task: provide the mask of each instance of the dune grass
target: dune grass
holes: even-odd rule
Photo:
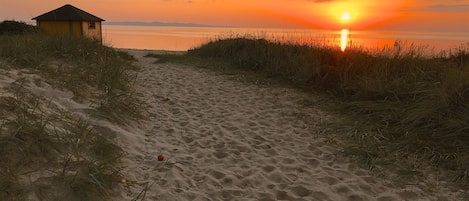
[[[370,168],[377,168],[377,163],[390,163],[409,162],[411,158],[415,162],[404,168],[419,169],[417,163],[424,164],[430,163],[437,167],[442,167],[453,173],[454,179],[467,184],[469,177],[469,44],[442,53],[437,56],[424,55],[421,47],[410,44],[383,49],[374,53],[358,49],[349,49],[343,52],[336,48],[274,42],[261,39],[241,37],[215,40],[191,50],[185,56],[165,55],[158,55],[160,62],[168,61],[211,62],[226,62],[213,67],[230,66],[287,82],[291,85],[307,90],[324,92],[333,96],[338,101],[334,107],[336,111],[349,117],[348,125],[354,125],[344,132],[347,141],[343,142],[344,152],[361,157]]]
[[[138,109],[132,104],[127,104],[136,100],[132,100],[131,92],[129,87],[135,79],[135,72],[129,61],[130,57],[109,47],[104,46],[97,42],[84,38],[74,38],[68,35],[61,35],[51,36],[45,33],[31,33],[33,34],[11,35],[5,35],[0,38],[0,57],[3,57],[5,61],[14,65],[20,68],[25,68],[34,70],[43,76],[48,78],[53,85],[71,90],[78,97],[89,98],[99,100],[96,104],[99,109],[103,112],[104,116],[110,116],[118,110],[124,113],[138,115],[134,113]]]
[[[59,108],[50,103],[49,97],[44,97],[31,92],[31,82],[42,82],[25,78],[14,81],[2,90],[0,102],[0,200],[29,200],[33,198],[41,200],[106,200],[121,178],[118,168],[120,159],[125,152],[109,138],[107,133],[101,131],[81,116]],[[49,35],[21,23],[9,24],[7,34],[0,34],[0,70],[4,72],[13,71],[28,74],[37,74],[48,84],[60,89],[73,92],[75,102],[93,105],[94,111],[89,114],[99,118],[105,118],[117,122],[139,114],[136,102],[132,97],[131,85],[134,79],[134,68],[130,63],[130,56],[91,40],[63,35]],[[0,28],[6,27],[1,23]]]

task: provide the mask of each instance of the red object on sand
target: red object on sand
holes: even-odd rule
[[[164,160],[164,156],[162,155],[158,155],[157,157],[158,161],[163,161]]]

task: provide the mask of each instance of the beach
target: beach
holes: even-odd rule
[[[163,51],[135,50],[126,50],[138,60],[135,64],[139,67],[136,85],[136,96],[143,102],[144,118],[134,125],[121,126],[100,124],[112,133],[118,143],[126,153],[120,171],[123,178],[116,191],[115,200],[295,200],[376,200],[380,201],[405,200],[456,200],[461,192],[456,189],[452,189],[442,181],[435,181],[429,176],[427,182],[433,183],[434,187],[430,189],[421,184],[396,185],[392,182],[374,176],[367,170],[343,155],[340,148],[331,143],[324,125],[328,122],[337,121],[337,117],[321,109],[321,105],[325,100],[313,94],[286,87],[240,82],[235,75],[224,75],[202,68],[178,64],[166,63],[155,64],[155,58],[143,57],[149,53],[166,53]],[[163,155],[165,160],[159,161],[157,155]]]

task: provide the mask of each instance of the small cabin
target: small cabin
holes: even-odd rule
[[[87,37],[102,42],[102,26],[101,24],[104,20],[80,9],[68,4],[61,7],[33,18],[33,20],[36,20],[37,26],[49,33],[57,34],[66,33],[79,37]]]

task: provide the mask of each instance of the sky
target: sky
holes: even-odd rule
[[[137,0],[13,0],[0,0],[0,20],[16,20],[29,22],[34,17],[57,8],[66,4],[70,4],[108,21],[176,22],[185,23],[192,23],[222,26],[252,27],[259,28],[296,28],[335,29],[346,28],[358,30],[382,30],[440,32],[456,32],[469,33],[469,0],[319,0]],[[348,13],[350,19],[342,19],[343,13]]]

